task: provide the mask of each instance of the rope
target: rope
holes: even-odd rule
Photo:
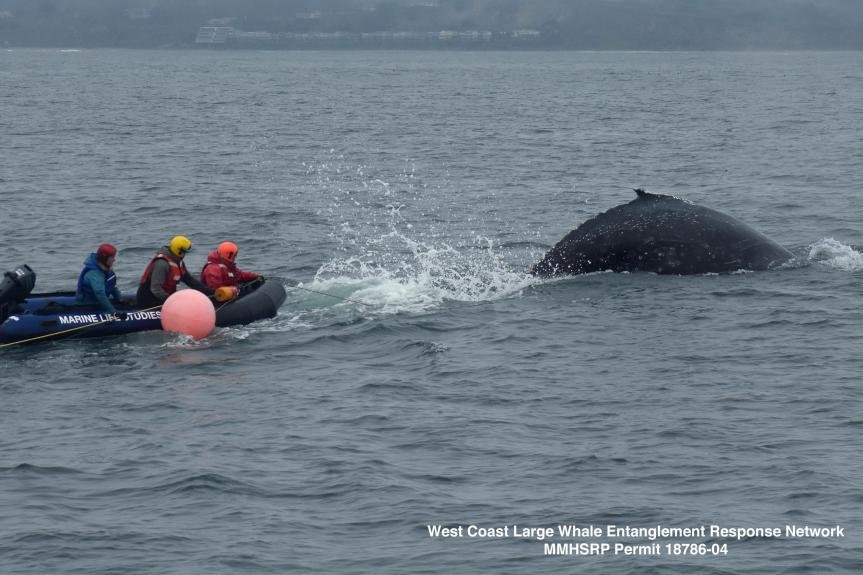
[[[72,328],[65,330],[5,344],[0,344],[0,349],[44,339],[63,335],[85,329],[108,322],[115,321],[114,317],[108,319]],[[292,286],[286,286],[290,289],[296,289],[320,295],[326,296],[343,301],[360,305],[367,307],[373,307],[372,305],[361,301],[303,287],[294,285]],[[134,311],[141,312],[151,311],[163,307],[159,305],[150,308]],[[236,300],[229,300],[223,303],[216,309],[217,313],[221,308]],[[484,305],[488,302],[475,302],[471,305]]]
[[[91,323],[61,331],[34,337],[27,339],[0,345],[0,349],[48,338],[62,335],[81,330],[105,323],[116,321],[116,318],[110,318],[100,321]],[[162,305],[152,307],[140,310],[136,310],[132,313],[151,311],[162,307]]]
[[[372,305],[364,302],[348,298],[343,297],[328,293],[314,290],[298,286],[287,286],[291,289],[297,289],[316,294],[327,296],[347,302],[353,303],[364,306],[369,307],[373,307]]]
[[[375,307],[370,304],[354,299],[346,298],[329,293],[314,290],[294,285],[292,286],[286,286],[290,289],[297,289],[312,293],[313,293],[330,297],[344,301],[368,307]],[[487,305],[489,301],[480,301],[478,302],[462,302],[465,306],[469,307],[483,305]]]

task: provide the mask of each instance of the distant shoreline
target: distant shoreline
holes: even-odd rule
[[[508,52],[571,52],[594,53],[777,53],[803,53],[807,52],[828,53],[846,53],[863,52],[863,48],[776,47],[772,48],[582,48],[574,48],[547,46],[537,47],[389,47],[371,47],[367,46],[347,47],[324,46],[316,47],[289,47],[236,46],[208,47],[191,44],[178,45],[146,46],[98,45],[8,45],[0,46],[0,50],[10,51],[19,50],[36,50],[81,51],[114,50],[154,51],[165,50],[218,53],[223,52],[473,52],[477,53]]]
[[[83,48],[161,48],[184,49],[205,46],[239,50],[291,50],[580,51],[863,51],[863,4],[858,0],[696,0],[642,0],[635,2],[600,0],[546,0],[542,2],[471,0],[340,0],[330,3],[313,3],[308,0],[270,0],[256,4],[235,0],[197,0],[193,3],[168,0],[0,0],[0,48],[77,46]]]

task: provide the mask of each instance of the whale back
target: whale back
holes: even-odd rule
[[[692,274],[715,273],[739,270],[764,270],[788,260],[793,254],[756,230],[729,215],[670,196],[637,191],[638,197],[629,203],[617,206],[586,221],[556,244],[533,269],[533,273],[546,276],[604,271],[646,271],[664,274]]]

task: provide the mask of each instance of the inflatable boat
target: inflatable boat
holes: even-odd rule
[[[21,343],[50,340],[69,337],[96,337],[162,329],[160,307],[141,308],[132,301],[115,304],[117,311],[127,313],[125,320],[115,319],[110,315],[100,312],[96,306],[76,304],[74,292],[30,293],[35,285],[35,272],[26,264],[10,272],[6,272],[0,281],[0,347]],[[216,304],[216,326],[223,327],[247,324],[257,320],[274,317],[286,298],[285,288],[279,282],[267,280],[250,284],[242,288],[238,298],[225,304]]]

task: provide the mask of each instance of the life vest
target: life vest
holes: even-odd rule
[[[180,262],[179,264],[172,259],[161,253],[157,253],[152,259],[145,270],[140,280],[140,284],[147,286],[149,289],[149,282],[153,267],[156,261],[163,258],[170,266],[169,273],[162,285],[163,290],[170,295],[175,292],[180,281],[186,271],[184,263]]]
[[[234,268],[221,262],[215,262],[209,259],[202,270],[202,282],[203,280],[204,274],[208,266],[213,265],[217,265],[220,269],[220,273],[222,280],[221,285],[226,286],[235,286],[239,283],[235,273],[234,272],[236,268]]]
[[[105,291],[106,295],[110,296],[116,286],[116,274],[110,270],[106,272],[99,267],[98,264],[88,259],[79,275],[77,286],[77,293],[82,294],[84,299],[95,301],[96,296],[88,282],[84,280],[85,275],[92,270],[96,270],[103,274],[105,279]]]

